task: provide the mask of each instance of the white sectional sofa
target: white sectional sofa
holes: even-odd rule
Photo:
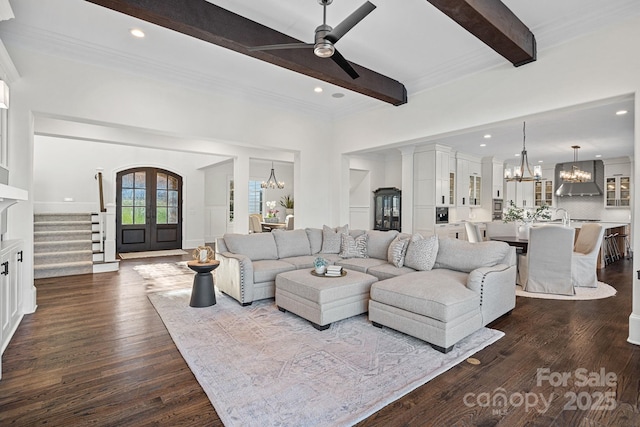
[[[276,276],[281,273],[301,269],[312,269],[314,260],[319,256],[334,264],[373,276],[377,279],[370,287],[369,317],[375,326],[386,326],[427,341],[440,351],[448,351],[457,341],[515,308],[516,250],[502,242],[487,242],[473,243],[453,239],[404,235],[397,232],[350,230],[346,227],[334,229],[324,226],[323,229],[275,230],[271,233],[239,234],[227,234],[216,240],[215,251],[220,264],[216,271],[216,287],[245,306],[256,300],[274,297]]]

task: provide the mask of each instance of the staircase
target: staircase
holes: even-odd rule
[[[98,214],[84,213],[42,213],[34,215],[34,279],[86,274],[97,272],[117,270],[117,263],[104,263],[104,255],[102,248]]]

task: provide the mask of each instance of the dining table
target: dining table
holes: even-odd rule
[[[523,254],[527,253],[528,247],[528,238],[521,238],[517,236],[491,236],[489,240],[500,241],[505,242],[512,246],[516,247],[517,252]]]
[[[286,223],[272,222],[261,222],[261,227],[262,225],[263,229],[267,229],[271,231],[274,229],[286,228]]]

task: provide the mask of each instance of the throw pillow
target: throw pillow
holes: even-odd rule
[[[367,258],[367,246],[368,234],[362,234],[357,237],[352,236],[347,234],[341,234],[341,247],[339,255],[342,258]]]
[[[410,267],[416,270],[427,271],[433,269],[439,249],[439,243],[438,238],[436,235],[425,238],[419,234],[414,234],[411,238],[409,242],[404,261],[404,266]]]
[[[407,248],[409,243],[409,237],[404,237],[398,236],[390,243],[388,251],[388,262],[392,263],[396,267],[400,268],[403,267]]]
[[[275,240],[278,251],[278,259],[291,257],[311,255],[310,244],[307,233],[303,229],[293,230],[282,230],[276,229],[271,232]]]
[[[323,239],[321,253],[326,253],[337,254],[340,252],[341,240],[341,235],[350,233],[349,232],[348,224],[342,227],[333,228],[323,225],[323,233],[322,231]]]
[[[305,230],[307,234],[310,244],[311,254],[315,254],[320,252],[322,248],[322,230],[318,228],[306,228]]]
[[[489,241],[473,243],[463,240],[447,238],[443,238],[439,240],[439,248],[436,261],[434,268],[444,268],[468,273],[480,267],[488,267],[493,266],[501,262],[507,255],[510,250],[510,246],[506,242],[493,241]]]

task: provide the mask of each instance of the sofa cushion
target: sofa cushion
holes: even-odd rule
[[[415,272],[415,270],[406,266],[399,268],[389,263],[385,263],[380,265],[371,267],[367,269],[367,273],[376,277],[380,280],[383,280],[394,277],[413,272]]]
[[[432,269],[436,260],[439,248],[439,244],[438,237],[434,235],[426,238],[419,234],[414,234],[409,241],[404,261],[404,265],[416,270],[427,271]]]
[[[447,238],[440,238],[438,243],[439,247],[434,268],[442,268],[466,272],[470,272],[481,267],[488,267],[493,266],[501,262],[509,252],[509,246],[506,242],[489,241],[473,243],[463,240]]]
[[[348,259],[342,259],[335,262],[335,264],[342,266],[350,270],[359,271],[367,274],[369,268],[385,264],[387,264],[387,261],[374,258],[350,258]]]
[[[297,269],[309,269],[314,268],[314,262],[318,255],[306,255],[304,256],[297,256],[293,257],[281,258],[280,261],[286,262],[291,264]]]
[[[342,227],[333,228],[323,225],[322,236],[322,248],[321,253],[337,254],[340,252],[341,238],[341,234],[345,233],[348,234],[349,230],[348,224]]]
[[[442,322],[448,322],[461,316],[466,315],[470,312],[479,310],[480,302],[480,295],[466,287],[467,274],[455,271],[442,270],[421,271],[407,274],[374,283],[371,288],[371,299],[379,302],[411,312],[436,319]]]
[[[241,234],[227,233],[223,237],[230,252],[244,255],[253,261],[269,259],[278,259],[278,252],[274,238],[272,233],[254,233],[246,235]]]
[[[306,228],[305,231],[307,234],[309,240],[311,252],[312,254],[316,254],[320,252],[322,248],[322,229],[316,228]]]
[[[283,272],[295,270],[294,265],[280,260],[261,260],[253,262],[254,276],[254,283],[258,283],[275,281],[276,275]]]
[[[388,262],[399,268],[403,267],[404,261],[409,240],[409,236],[402,236],[398,235],[390,244],[388,248],[387,257]]]
[[[297,256],[311,255],[310,243],[306,231],[301,229],[295,230],[280,230],[276,229],[271,232],[275,240],[278,252],[278,257],[283,258]]]
[[[362,234],[355,237],[349,234],[341,234],[341,246],[339,256],[342,258],[368,258],[367,250],[368,234]]]
[[[368,246],[368,257],[380,259],[386,261],[388,258],[388,247],[398,234],[398,231],[394,230],[387,231],[371,230],[366,233],[369,235]]]

